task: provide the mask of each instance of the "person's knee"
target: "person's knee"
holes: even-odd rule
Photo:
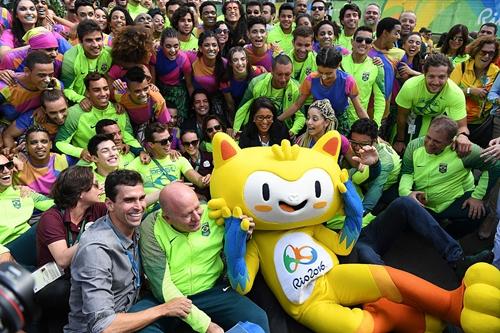
[[[260,326],[266,333],[270,333],[269,325],[269,321],[266,312],[258,306],[256,305],[251,309],[249,309],[247,321],[251,322]]]

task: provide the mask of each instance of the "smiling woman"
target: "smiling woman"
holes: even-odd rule
[[[12,29],[4,30],[0,38],[0,57],[2,57],[5,53],[11,49],[26,45],[25,44],[23,37],[26,32],[36,26],[37,18],[37,11],[34,2],[30,0],[16,0],[13,5],[13,11],[12,15],[13,19],[12,25]]]

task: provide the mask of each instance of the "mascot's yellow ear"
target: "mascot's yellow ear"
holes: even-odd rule
[[[238,154],[241,150],[234,140],[227,134],[222,132],[217,132],[212,140],[213,152],[213,160],[215,168],[222,166]]]
[[[341,137],[338,131],[329,131],[322,136],[316,143],[312,149],[327,155],[333,156],[335,161],[337,162],[341,147]]]

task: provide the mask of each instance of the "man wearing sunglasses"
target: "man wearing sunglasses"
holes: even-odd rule
[[[12,186],[12,180],[14,167],[14,163],[4,155],[0,155],[0,209],[2,213],[2,218],[0,224],[0,243],[10,250],[10,255],[6,254],[0,256],[0,261],[5,260],[15,259],[20,263],[29,266],[34,266],[36,262],[36,252],[35,243],[36,227],[31,227],[29,223],[35,208],[41,211],[47,210],[53,205],[53,201],[45,196],[32,191]],[[0,252],[8,252],[3,246]]]
[[[383,78],[384,78],[383,67],[376,66],[371,58],[367,56],[372,47],[373,41],[373,33],[370,27],[362,26],[356,30],[351,41],[352,47],[352,54],[344,57],[341,64],[342,69],[353,76],[358,87],[360,103],[364,109],[368,111],[371,119],[375,120],[378,125],[380,125],[385,109],[385,98],[383,92],[384,85]],[[353,106],[349,105],[347,112],[350,126],[359,118]],[[370,100],[373,95],[373,109],[369,109]]]
[[[210,175],[202,176],[194,169],[186,158],[180,157],[174,160],[171,156],[171,150],[170,146],[173,139],[169,132],[166,124],[156,122],[148,124],[145,130],[145,140],[150,152],[152,162],[145,165],[137,158],[128,165],[127,168],[138,171],[143,177],[146,193],[150,193],[157,189],[161,189],[172,182],[180,180],[182,176],[199,188],[204,188],[209,185]]]
[[[311,14],[313,21],[312,23],[313,27],[318,23],[322,21],[326,18],[327,7],[325,2],[322,0],[313,0],[311,6]]]

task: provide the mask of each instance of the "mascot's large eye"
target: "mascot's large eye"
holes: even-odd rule
[[[262,191],[263,199],[264,201],[268,201],[270,198],[270,192],[269,185],[266,183],[265,182],[262,186]]]
[[[320,198],[321,194],[321,183],[319,181],[315,181],[315,194],[317,198]]]

